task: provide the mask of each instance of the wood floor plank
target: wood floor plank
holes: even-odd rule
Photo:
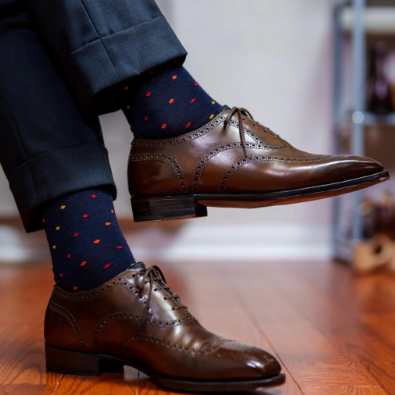
[[[381,388],[377,387],[331,387],[325,388],[320,387],[316,388],[309,388],[305,391],[305,395],[381,395],[384,393]]]
[[[313,266],[304,270],[297,266],[289,267],[290,276],[294,280],[280,282],[283,292],[291,296],[293,306],[301,311],[305,316],[330,337],[333,342],[360,368],[365,369],[375,383],[385,390],[389,395],[395,393],[395,349],[393,344],[388,341],[391,336],[383,337],[384,334],[393,331],[393,323],[390,312],[394,312],[393,298],[388,298],[388,292],[395,287],[395,278],[383,275],[364,277],[355,277],[346,267],[339,265],[329,265],[323,267]],[[376,325],[371,324],[374,316]]]

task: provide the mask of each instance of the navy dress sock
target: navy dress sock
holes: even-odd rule
[[[173,63],[152,70],[123,86],[116,99],[121,101],[123,111],[131,127],[133,133],[136,137],[155,139],[175,137],[199,128],[207,123],[220,112],[221,106],[207,94],[193,78],[184,67]]]
[[[92,289],[108,281],[120,273],[135,265],[135,261],[128,245],[119,226],[115,213],[112,198],[109,192],[99,189],[89,189],[67,195],[52,202],[46,208],[43,221],[52,256],[54,274],[56,283],[66,290],[73,291],[84,291]]]

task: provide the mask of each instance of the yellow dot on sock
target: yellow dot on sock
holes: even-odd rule
[[[55,230],[59,230],[61,228],[59,226],[55,228]]]
[[[213,113],[210,117],[210,119],[213,119],[214,118],[214,114]]]
[[[215,104],[215,101],[212,101],[212,104]]]
[[[66,207],[67,206],[63,205],[59,208],[61,209],[65,209]]]
[[[52,245],[54,246],[51,248],[56,249],[56,245]]]

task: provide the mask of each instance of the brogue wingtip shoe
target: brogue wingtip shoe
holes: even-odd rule
[[[197,392],[223,392],[250,391],[258,388],[282,384],[286,377],[281,373],[281,367],[274,357],[261,349],[223,338],[208,331],[199,323],[168,285],[159,267],[154,266],[147,269],[127,270],[108,282],[93,290],[84,292],[66,292],[56,285],[48,305],[45,321],[45,333],[47,370],[58,373],[84,375],[98,375],[104,370],[117,368],[128,365],[140,370],[149,376],[158,385],[174,391]]]
[[[128,168],[129,187],[135,222],[207,216],[207,207],[256,208],[321,199],[355,191],[388,180],[390,175],[380,164],[372,159],[348,155],[314,155],[297,149],[272,131],[255,120],[247,110],[235,107],[232,109],[226,108],[207,124],[196,130],[178,137],[159,140],[133,139]]]

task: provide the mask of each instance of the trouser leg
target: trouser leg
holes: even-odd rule
[[[27,0],[29,10],[37,25],[62,76],[81,110],[85,111],[92,109],[97,113],[106,113],[120,108],[107,94],[111,88],[144,72],[176,58],[185,59],[186,52],[157,6],[154,0]]]
[[[7,177],[25,227],[28,232],[42,228],[42,210],[46,203],[65,194],[91,187],[104,187],[110,189],[114,197],[116,193],[99,122],[96,116],[82,116],[75,102],[68,91],[60,74],[53,64],[21,2],[6,0],[0,0],[0,161]]]

